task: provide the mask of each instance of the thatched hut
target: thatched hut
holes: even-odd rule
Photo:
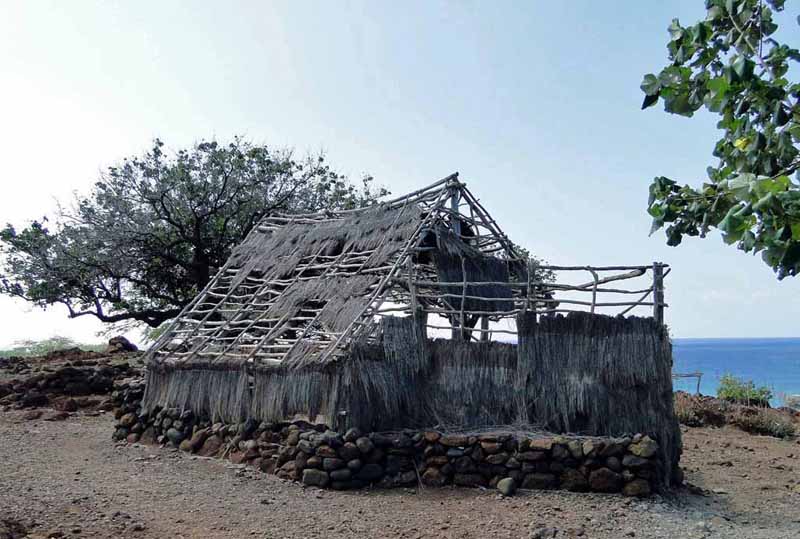
[[[455,174],[417,192],[366,209],[298,215],[271,215],[261,222],[148,353],[145,408],[173,406],[221,421],[279,421],[300,416],[341,429],[356,426],[365,431],[417,426],[441,426],[461,429],[505,425],[528,425],[553,431],[605,435],[646,432],[659,439],[667,466],[676,466],[681,441],[672,408],[671,347],[663,321],[663,265],[620,267],[538,267],[522,256],[472,194]],[[545,271],[571,272],[579,269],[592,275],[587,283],[566,284],[543,278]],[[641,290],[609,288],[606,284],[650,275],[654,278]],[[649,316],[607,316],[598,311],[612,307],[627,313],[633,309],[650,308]],[[607,294],[621,296],[621,301],[602,301]]]

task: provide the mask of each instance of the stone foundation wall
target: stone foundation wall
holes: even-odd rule
[[[235,463],[244,463],[284,478],[323,488],[352,489],[375,485],[383,487],[410,486],[420,482],[429,486],[495,487],[510,495],[517,487],[527,489],[565,489],[573,491],[618,492],[633,496],[647,496],[661,484],[662,469],[659,444],[648,436],[637,434],[616,438],[588,437],[502,432],[457,434],[432,431],[406,430],[388,433],[363,433],[353,428],[343,434],[303,421],[272,423],[249,421],[236,424],[211,423],[186,411],[171,408],[154,410],[150,415],[142,413],[140,403],[144,387],[142,382],[127,382],[120,385],[113,394],[117,424],[113,438],[134,443],[164,444],[202,456],[228,458]]]

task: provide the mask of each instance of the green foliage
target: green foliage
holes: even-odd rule
[[[5,259],[0,271],[0,293],[24,299],[43,308],[58,303],[66,306],[71,317],[94,316],[104,322],[138,321],[154,327],[173,317],[203,288],[236,247],[265,214],[309,212],[325,209],[346,209],[368,205],[387,192],[383,188],[373,192],[369,176],[358,187],[329,167],[322,156],[296,160],[289,150],[276,150],[237,139],[227,145],[203,141],[188,149],[168,154],[158,139],[146,154],[126,159],[105,171],[88,196],[80,196],[71,207],[62,208],[53,220],[44,217],[20,231],[10,224],[0,231],[0,254]]]
[[[556,278],[556,273],[552,270],[541,267],[548,265],[547,261],[534,255],[527,249],[515,243],[511,242],[511,244],[518,257],[527,261],[531,269],[531,279],[535,281],[550,283],[555,282]],[[507,255],[502,250],[498,255],[503,258]]]
[[[771,390],[764,386],[758,387],[751,381],[744,381],[729,374],[726,374],[721,377],[717,393],[718,398],[731,402],[741,404],[748,404],[762,406],[768,406],[770,400],[773,396]]]
[[[41,341],[25,340],[15,342],[10,349],[0,350],[0,357],[36,357],[43,356],[54,351],[72,348],[79,348],[85,351],[101,351],[105,349],[105,345],[80,344],[67,337],[59,336],[55,336]]]
[[[659,74],[646,74],[640,87],[645,95],[642,108],[653,106],[661,99],[667,112],[689,117],[702,108],[719,116],[718,128],[723,132],[712,153],[720,161],[707,169],[708,180],[699,187],[682,185],[666,177],[656,177],[650,186],[648,210],[653,220],[652,232],[666,225],[667,244],[677,246],[685,235],[704,237],[711,228],[719,229],[725,242],[747,252],[760,253],[764,261],[775,270],[779,278],[796,275],[800,269],[800,186],[790,178],[800,167],[800,103],[800,85],[787,79],[790,63],[800,61],[800,51],[773,38],[778,27],[774,17],[784,9],[784,0],[706,0],[707,17],[692,25],[684,26],[676,19],[670,23],[668,49],[670,62]]]

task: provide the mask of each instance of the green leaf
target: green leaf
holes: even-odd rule
[[[708,9],[707,14],[706,21],[716,21],[724,16],[724,10],[720,7],[715,5]]]
[[[783,175],[773,178],[766,178],[760,179],[755,182],[755,191],[759,194],[772,194],[785,191],[791,186],[791,181],[788,176]]]
[[[653,74],[646,74],[640,86],[641,90],[648,96],[653,96],[658,94],[660,89],[660,84],[658,78]]]
[[[781,126],[785,125],[789,121],[791,117],[786,111],[783,105],[780,101],[777,101],[775,105],[774,114],[774,121],[776,125]]]
[[[642,111],[643,110],[654,105],[658,102],[659,95],[657,94],[653,94],[655,95],[646,95],[641,106]]]
[[[739,78],[743,78],[745,72],[746,66],[746,60],[742,55],[736,56],[731,65],[734,71]]]
[[[755,63],[741,55],[736,56],[731,65],[732,68],[740,80],[747,80],[752,77]]]
[[[667,86],[678,87],[682,85],[685,80],[688,80],[691,71],[687,68],[683,69],[677,66],[670,66],[663,70],[659,75],[658,79],[662,87],[663,86]]]
[[[670,36],[671,41],[675,42],[680,40],[684,36],[684,31],[681,27],[677,18],[672,20],[672,21],[668,29]]]
[[[740,240],[746,228],[745,223],[745,219],[737,214],[740,210],[740,206],[737,205],[732,207],[718,225],[718,227],[724,234],[724,239],[726,243],[731,244]]]
[[[765,195],[758,200],[753,206],[753,211],[759,212],[769,207],[775,199],[774,194],[770,192]]]
[[[752,250],[756,246],[757,242],[756,236],[749,230],[745,231],[741,240],[741,247],[744,251],[748,252]]]

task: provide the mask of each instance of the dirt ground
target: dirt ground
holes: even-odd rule
[[[111,443],[113,419],[109,413],[95,416],[77,414],[62,422],[24,421],[22,412],[0,413],[0,536],[21,537],[116,537],[161,538],[165,537],[358,538],[537,538],[546,537],[623,538],[713,538],[772,539],[800,537],[800,444],[793,442],[749,435],[733,428],[684,430],[686,480],[697,487],[673,496],[636,500],[616,495],[578,494],[554,491],[525,491],[512,498],[501,498],[495,491],[471,489],[414,489],[350,492],[319,491],[217,460],[205,459],[162,448]]]

